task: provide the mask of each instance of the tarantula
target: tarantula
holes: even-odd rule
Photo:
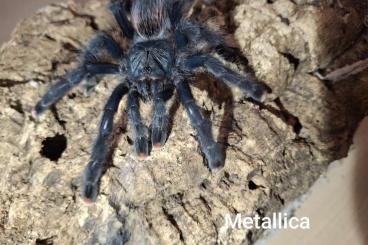
[[[185,108],[191,123],[196,131],[200,147],[208,163],[210,170],[223,166],[224,157],[219,145],[213,138],[210,121],[204,116],[200,108],[196,103],[189,86],[190,78],[195,72],[205,70],[220,80],[231,86],[235,85],[245,92],[247,96],[257,101],[262,101],[267,93],[267,88],[264,84],[253,79],[247,75],[241,75],[228,68],[219,60],[210,54],[228,50],[221,35],[211,31],[206,27],[190,20],[184,15],[191,1],[177,0],[133,0],[129,12],[125,0],[112,0],[108,6],[111,11],[123,36],[131,41],[130,49],[124,53],[122,40],[104,32],[100,32],[92,38],[81,57],[80,65],[69,72],[53,86],[49,90],[37,104],[34,111],[36,116],[42,113],[83,80],[86,80],[86,88],[89,92],[96,84],[94,77],[98,75],[116,74],[121,80],[107,101],[100,124],[98,135],[93,147],[90,161],[85,169],[82,196],[87,201],[95,201],[98,191],[100,178],[105,168],[106,159],[113,127],[113,119],[123,95],[127,94],[128,98],[127,108],[129,121],[134,131],[134,146],[137,154],[141,159],[150,154],[151,145],[158,148],[164,145],[168,136],[169,120],[165,105],[168,96],[176,90],[180,101]],[[153,116],[150,139],[147,127],[143,124],[139,109],[140,100],[152,101],[153,107]]]

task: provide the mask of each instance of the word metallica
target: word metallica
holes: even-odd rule
[[[231,217],[235,215],[225,214],[225,225],[226,229],[231,227],[233,229],[254,229],[252,228],[261,229],[310,229],[310,221],[308,217],[303,217],[299,218],[295,217],[288,217],[288,213],[273,213],[271,217],[260,217],[257,213],[254,217],[246,216],[242,217],[241,213],[237,213],[234,219]]]

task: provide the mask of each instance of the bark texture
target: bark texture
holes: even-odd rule
[[[260,230],[233,230],[224,228],[224,214],[237,214],[266,216],[285,207],[288,203],[307,191],[313,182],[326,170],[328,163],[345,155],[350,144],[352,134],[368,107],[368,72],[364,71],[337,83],[320,80],[314,73],[326,73],[367,57],[367,36],[364,30],[364,1],[347,0],[322,2],[305,0],[256,0],[218,1],[208,6],[198,3],[193,10],[193,17],[231,33],[234,42],[247,58],[256,75],[270,86],[274,92],[263,106],[243,99],[238,91],[232,90],[204,74],[199,75],[192,92],[213,122],[216,136],[226,147],[226,166],[219,171],[211,173],[206,166],[185,112],[175,99],[169,105],[173,120],[173,128],[164,149],[153,152],[146,161],[138,161],[133,153],[130,129],[126,122],[125,101],[121,103],[120,113],[117,118],[111,153],[111,166],[102,179],[101,192],[95,205],[84,205],[79,196],[80,176],[88,160],[104,102],[118,81],[110,77],[102,79],[91,97],[84,97],[82,89],[76,89],[62,100],[37,123],[31,120],[29,111],[56,78],[75,66],[78,52],[96,30],[109,28],[114,21],[106,9],[106,1],[93,0],[82,6],[72,3],[62,3],[46,7],[18,25],[10,41],[2,46],[0,55],[0,244],[7,244],[150,244],[251,244],[263,234]],[[234,69],[243,70],[246,62],[242,58]],[[150,118],[148,104],[144,116]]]

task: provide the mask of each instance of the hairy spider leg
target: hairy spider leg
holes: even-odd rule
[[[96,34],[91,39],[87,45],[87,47],[82,57],[82,61],[86,63],[94,63],[98,62],[105,57],[102,55],[102,51],[107,51],[107,53],[115,59],[118,60],[122,59],[124,57],[124,53],[119,44],[108,34],[104,32],[100,32]]]
[[[104,60],[106,55],[103,51],[106,51],[109,56],[118,61],[121,61],[124,57],[124,52],[116,41],[108,34],[104,32],[100,32],[93,37],[90,41],[82,57],[82,64],[85,64],[89,72],[85,78],[86,81],[84,85],[85,89],[85,93],[88,97],[93,90],[97,84],[96,76],[103,74],[115,74],[119,73],[119,67],[115,64],[102,63],[102,60]]]
[[[194,43],[201,43],[205,42],[207,44],[212,48],[216,48],[219,44],[220,45],[224,43],[223,37],[221,35],[210,30],[206,27],[196,23],[191,22],[187,20],[182,20],[178,26],[177,30],[184,34]]]
[[[149,154],[150,152],[150,148],[148,134],[149,134],[148,129],[143,123],[142,120],[139,109],[139,94],[135,89],[131,89],[129,93],[128,98],[128,117],[133,129],[134,137],[134,145],[135,151],[140,159],[142,160],[146,158]]]
[[[82,196],[87,202],[91,202],[95,201],[98,193],[99,183],[101,177],[106,167],[106,163],[109,146],[109,142],[111,141],[111,132],[112,134],[114,116],[118,110],[119,104],[123,96],[128,92],[128,86],[124,83],[120,83],[114,90],[109,98],[106,103],[104,108],[104,112],[100,123],[98,136],[93,146],[92,151],[91,158],[84,171],[84,175],[82,192]]]
[[[152,81],[153,106],[153,114],[151,134],[151,138],[152,144],[154,148],[161,148],[165,143],[167,139],[169,128],[169,118],[166,110],[165,103],[165,91],[160,91],[159,85],[160,81],[154,80],[156,81]]]
[[[190,41],[195,44],[201,44],[205,43],[211,50],[211,51],[215,52],[227,61],[231,62],[235,62],[242,59],[241,55],[238,54],[242,52],[238,49],[233,47],[228,46],[225,41],[223,35],[210,30],[208,27],[195,23],[188,21],[183,21],[178,24],[177,30],[175,33],[176,40],[179,45],[179,49],[183,46],[184,40],[183,41],[184,36],[189,39],[186,42]]]
[[[33,112],[34,116],[36,117],[41,114],[45,111],[53,104],[56,102],[67,93],[74,87],[79,84],[82,79],[84,78],[85,74],[85,70],[82,68],[78,68],[66,74],[60,81],[59,81],[50,88],[36,105]]]
[[[128,19],[127,14],[125,10],[125,4],[126,0],[118,0],[114,1],[111,1],[109,5],[110,10],[113,14],[119,26],[123,33],[123,35],[129,39],[133,39],[134,35],[134,30],[132,25]]]
[[[218,143],[214,141],[212,133],[212,129],[210,121],[204,116],[200,108],[196,103],[193,97],[191,90],[187,81],[180,77],[176,77],[174,83],[176,87],[179,98],[184,107],[185,108],[190,120],[193,127],[197,132],[198,141],[199,141],[201,149],[207,159],[209,168],[214,169],[223,166],[224,162],[224,157],[221,148]]]
[[[246,93],[248,97],[260,102],[264,101],[267,92],[267,88],[264,84],[253,79],[247,76],[244,76],[234,71],[227,67],[219,60],[208,54],[197,54],[199,55],[194,55],[188,58],[185,63],[185,69],[194,70],[201,67],[206,67],[207,71],[223,82],[230,86],[237,86]]]
[[[184,14],[188,12],[189,12],[190,7],[193,5],[194,1],[195,0],[188,0],[184,1],[180,0],[174,0],[173,2],[172,0],[169,10],[169,16],[171,24],[174,28],[180,23],[183,18],[185,18]]]
[[[99,33],[92,38],[82,56],[81,63],[77,68],[68,73],[49,89],[35,107],[35,112],[36,116],[42,113],[59,100],[73,88],[79,84],[86,76],[89,79],[97,75],[108,74],[118,74],[120,70],[120,65],[103,62],[103,57],[98,55],[101,49],[107,51],[114,59],[120,59],[123,55],[123,54],[118,44],[108,35],[104,33]],[[87,85],[89,90],[91,88],[91,81]]]

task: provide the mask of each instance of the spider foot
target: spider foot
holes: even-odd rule
[[[152,131],[152,137],[151,135],[152,144],[155,149],[159,149],[163,147],[166,141],[167,137],[167,130],[165,130],[158,128],[153,128]]]
[[[40,114],[36,111],[38,110],[34,109],[31,111],[31,116],[35,121],[39,121],[40,119]]]
[[[90,97],[91,95],[94,91],[94,87],[91,87],[85,86],[83,93],[85,97]]]
[[[269,90],[266,85],[265,85],[261,83],[255,82],[257,83],[253,83],[251,87],[247,92],[248,96],[249,97],[257,101],[258,102],[264,102],[266,98],[269,91]]]
[[[83,199],[85,203],[90,204],[95,202],[98,194],[98,186],[96,183],[86,182],[88,183],[83,183],[82,194],[81,194]]]
[[[224,165],[224,158],[221,147],[220,148],[219,144],[215,143],[212,147],[208,149],[208,151],[206,155],[206,158],[208,163],[208,167],[212,170],[223,167]]]
[[[167,139],[168,131],[168,126],[169,128],[168,122],[165,117],[158,117],[160,118],[155,118],[153,124],[151,134],[151,139],[153,147],[153,148],[158,149],[162,148],[165,144]]]
[[[31,113],[32,113],[32,117],[35,119],[38,119],[49,107],[49,105],[45,105],[42,101],[39,101],[33,109]]]
[[[148,138],[144,137],[137,137],[135,141],[135,149],[139,160],[145,160],[149,154],[150,150]]]
[[[94,91],[97,84],[97,79],[94,77],[88,77],[86,80],[86,81],[84,85],[84,95],[85,97],[89,97]]]

